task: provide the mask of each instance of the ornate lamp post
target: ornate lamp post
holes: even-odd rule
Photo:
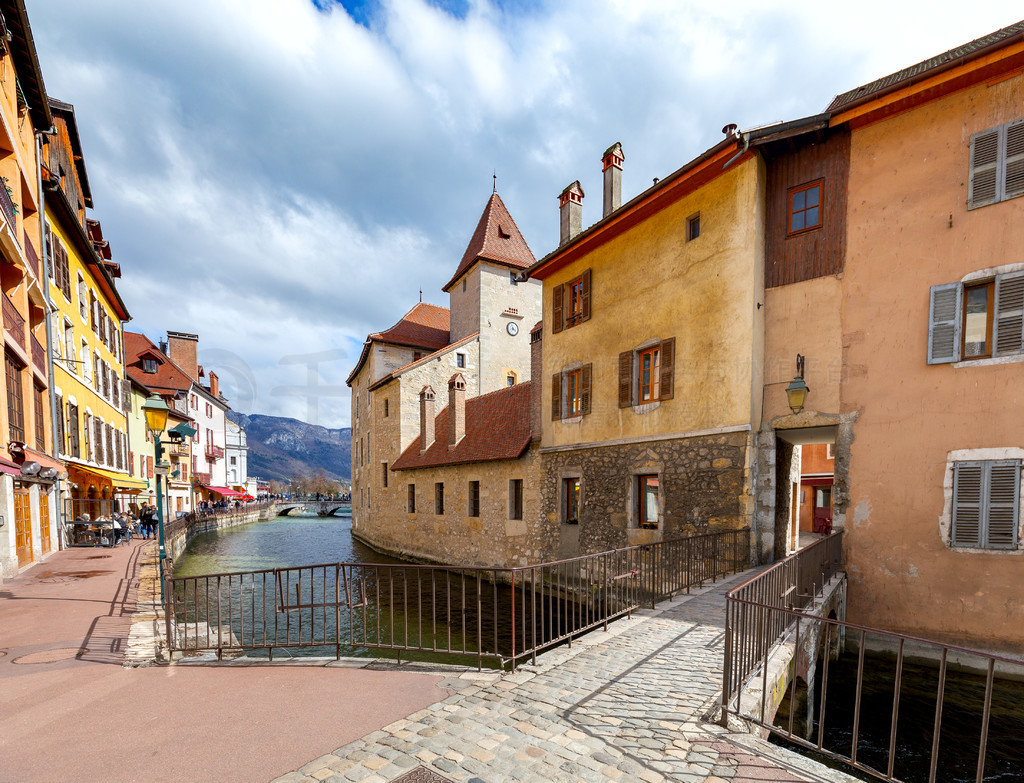
[[[163,496],[161,484],[162,470],[167,471],[162,461],[163,454],[160,437],[166,428],[169,411],[168,406],[158,394],[152,394],[142,408],[146,418],[146,425],[154,440],[154,456],[156,468],[156,488],[158,523],[159,539],[159,571],[161,595],[161,604],[165,602],[164,587],[165,532],[164,527]]]

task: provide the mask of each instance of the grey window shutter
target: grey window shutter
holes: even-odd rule
[[[954,466],[953,512],[951,539],[953,546],[970,547],[980,547],[982,519],[984,475],[984,464],[979,462],[957,462]]]
[[[1011,198],[1024,195],[1024,120],[1019,120],[1008,125],[1006,131],[1005,163],[1004,176],[1004,198]]]
[[[927,364],[933,364],[954,362],[960,359],[962,295],[962,286],[958,283],[932,286],[930,296]]]
[[[999,164],[999,147],[1000,127],[971,135],[970,144],[970,158],[968,210],[994,203],[998,200],[998,189],[997,185]]]
[[[990,463],[986,466],[989,470],[987,514],[987,527],[984,545],[990,548],[1003,549],[1015,549],[1017,544],[1020,466],[1020,461],[1000,461]]]
[[[995,282],[995,304],[993,322],[993,334],[994,356],[1014,354],[1024,351],[1024,272],[997,276]]]

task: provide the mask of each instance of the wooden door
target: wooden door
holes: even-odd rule
[[[16,547],[19,567],[29,564],[33,559],[32,555],[33,543],[31,525],[30,495],[28,489],[16,488],[14,496],[15,527],[16,537]]]
[[[41,550],[44,555],[50,553],[52,548],[49,506],[49,492],[41,489],[38,495],[39,499],[39,510],[41,541]]]

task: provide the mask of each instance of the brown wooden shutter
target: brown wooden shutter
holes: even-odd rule
[[[591,395],[592,373],[592,363],[586,363],[581,370],[581,414],[586,415],[591,413]]]
[[[559,285],[553,288],[552,326],[552,333],[558,333],[563,330],[563,286]]]
[[[590,319],[591,313],[591,269],[585,269],[582,275],[581,290],[581,311],[579,321],[586,321]]]
[[[663,341],[660,347],[660,381],[659,400],[666,400],[674,398],[674,351],[675,337]]]
[[[620,408],[630,407],[632,403],[631,395],[632,389],[633,355],[633,351],[626,351],[619,354],[619,398],[618,402]]]
[[[561,420],[561,373],[555,373],[552,377],[551,417],[553,421]]]

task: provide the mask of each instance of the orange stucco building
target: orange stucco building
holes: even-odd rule
[[[790,486],[802,473],[799,445],[832,443],[835,457],[832,501],[835,527],[844,530],[845,562],[850,581],[847,619],[873,626],[995,649],[1020,650],[1024,640],[1024,531],[1021,526],[1020,487],[1024,448],[1024,253],[1024,79],[1024,21],[837,97],[823,115],[796,122],[784,148],[778,138],[757,140],[767,161],[769,210],[766,237],[766,330],[765,413],[761,434],[764,497],[776,501],[761,523],[775,527],[776,556],[798,518],[786,506]],[[792,377],[794,355],[805,356],[804,378],[811,391],[804,411],[789,411],[781,384]],[[811,229],[797,224],[810,210],[797,195],[817,182],[820,199]],[[772,197],[780,198],[781,218],[773,218]]]

